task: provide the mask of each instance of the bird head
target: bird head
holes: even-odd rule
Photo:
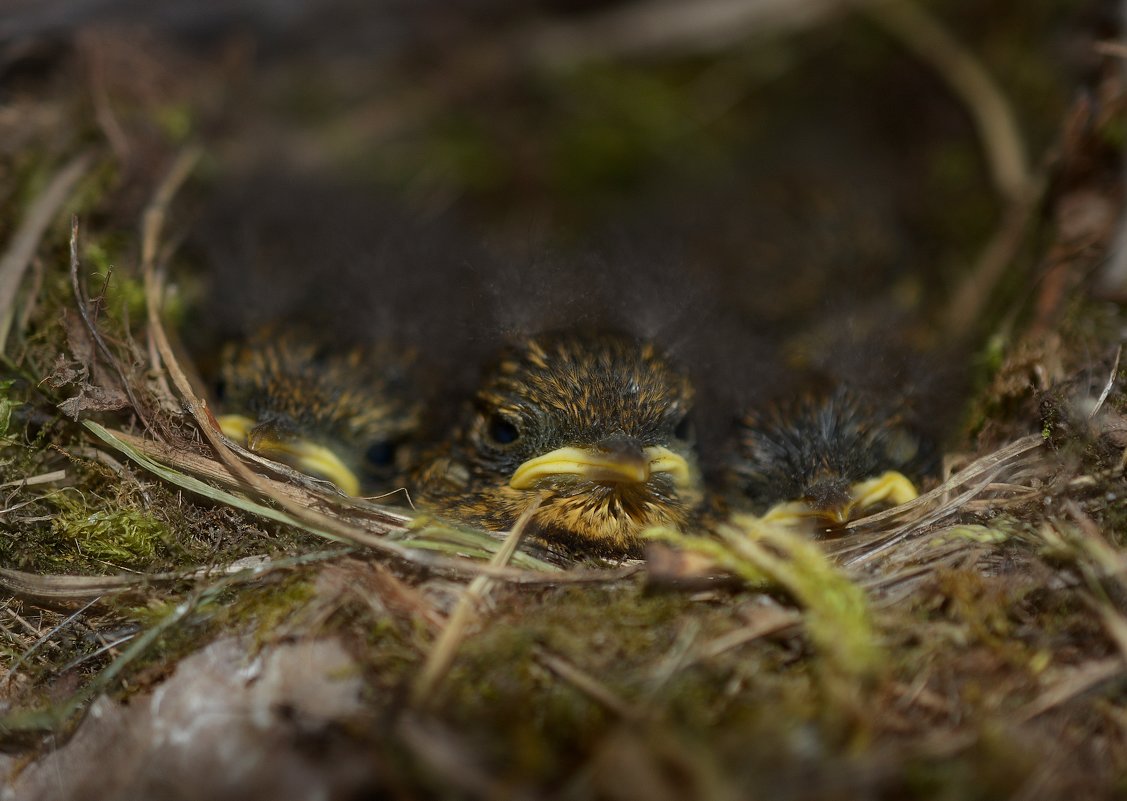
[[[684,526],[704,498],[694,452],[693,436],[688,416],[693,398],[692,386],[652,345],[620,334],[597,334],[551,334],[539,336],[508,352],[478,391],[463,426],[456,432],[453,455],[444,468],[448,511],[496,530],[508,528],[537,495],[542,501],[530,524],[533,535],[550,543],[608,553],[636,552],[642,530],[651,525]]]
[[[225,413],[218,418],[222,432],[249,449],[335,484],[348,495],[360,495],[365,489],[386,488],[404,470],[402,445],[418,425],[419,411],[413,399],[405,359],[388,347],[338,347],[319,340],[313,332],[272,328],[224,349],[219,401]]]
[[[916,497],[915,486],[899,471],[912,471],[917,466],[921,445],[895,410],[890,410],[844,386],[829,394],[807,396],[794,403],[773,407],[765,412],[749,414],[740,423],[734,472],[745,497],[772,519],[817,518],[832,524],[842,524],[857,513],[879,502],[903,503]]]

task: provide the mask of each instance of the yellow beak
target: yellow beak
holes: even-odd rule
[[[354,472],[346,466],[330,448],[303,439],[281,440],[269,437],[252,437],[258,422],[241,415],[222,415],[218,420],[222,432],[230,438],[263,455],[289,465],[303,472],[331,481],[347,495],[356,496],[360,495],[360,481]]]
[[[888,471],[881,476],[854,484],[850,489],[850,499],[843,505],[827,509],[812,508],[806,501],[798,500],[779,503],[770,509],[762,519],[767,522],[794,524],[809,518],[820,518],[838,524],[844,524],[852,518],[855,510],[862,511],[878,503],[886,501],[895,506],[914,500],[918,495],[917,489],[907,477],[897,471]]]
[[[599,483],[644,483],[655,473],[667,473],[672,476],[677,487],[684,488],[692,485],[692,471],[685,459],[679,455],[663,447],[646,447],[638,459],[628,459],[618,455],[610,456],[591,450],[566,446],[525,462],[519,466],[510,479],[509,484],[511,488],[520,490],[532,488],[540,479],[560,475],[576,475]]]

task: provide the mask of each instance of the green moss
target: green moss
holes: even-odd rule
[[[872,675],[883,662],[864,592],[832,565],[822,549],[803,535],[784,526],[767,524],[749,515],[738,515],[719,529],[720,539],[684,535],[671,530],[657,529],[647,532],[646,537],[662,540],[713,559],[719,567],[729,570],[755,587],[782,589],[804,608],[804,624],[815,646],[832,666],[833,672],[859,678]]]
[[[471,731],[503,732],[503,738],[493,738],[488,756],[517,775],[534,776],[564,770],[586,750],[580,744],[595,742],[616,718],[579,689],[554,674],[538,658],[541,653],[556,655],[607,685],[609,691],[629,705],[644,703],[644,682],[636,670],[650,663],[671,645],[671,624],[688,609],[684,597],[644,596],[635,584],[612,589],[569,589],[512,597],[498,603],[507,611],[485,625],[463,644],[453,669],[430,704],[457,725]]]
[[[130,262],[129,251],[135,244],[132,235],[95,234],[85,236],[82,254],[82,272],[85,282],[85,291],[88,298],[97,304],[99,319],[109,318],[115,326],[121,327],[128,321],[134,327],[145,320],[147,311],[143,281],[121,266]],[[187,312],[181,294],[167,291],[161,314],[168,325],[174,327],[181,324]],[[66,291],[70,290],[68,277]]]
[[[64,541],[73,541],[78,549],[85,554],[117,564],[134,566],[148,564],[155,556],[159,545],[172,539],[167,523],[153,517],[140,508],[126,507],[115,509],[89,509],[82,500],[66,493],[55,497],[61,513],[51,522],[56,536]]]
[[[306,571],[298,571],[291,575],[281,576],[263,586],[244,588],[234,595],[224,612],[223,623],[225,627],[243,629],[248,624],[252,626],[260,643],[267,641],[276,631],[316,597],[315,585]]]
[[[100,311],[117,321],[140,321],[145,318],[146,310],[144,288],[141,281],[126,274],[115,266],[122,260],[112,256],[102,243],[90,240],[85,246],[83,256],[87,277],[86,294],[92,301],[96,299]]]

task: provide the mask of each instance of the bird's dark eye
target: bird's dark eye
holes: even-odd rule
[[[396,452],[396,447],[395,443],[384,440],[375,442],[368,447],[365,453],[365,460],[369,465],[379,467],[385,467],[393,464]]]
[[[490,417],[488,425],[488,434],[490,438],[494,443],[502,445],[507,445],[516,441],[520,436],[520,430],[514,422],[501,414],[495,413]]]
[[[677,424],[674,430],[674,436],[678,439],[684,441],[692,439],[694,434],[694,428],[690,417],[686,415]]]

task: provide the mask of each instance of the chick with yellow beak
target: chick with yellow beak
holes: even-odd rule
[[[390,491],[400,485],[405,466],[405,444],[417,426],[419,413],[412,395],[408,364],[389,347],[337,346],[317,339],[310,331],[268,329],[224,349],[217,396],[223,413],[217,419],[224,434],[252,451],[332,483],[349,496]]]
[[[689,382],[650,344],[616,333],[582,334],[557,333],[536,337],[509,351],[490,374],[468,408],[448,447],[428,460],[420,472],[417,490],[423,504],[463,522],[498,531],[509,529],[534,497],[541,502],[529,525],[529,533],[546,545],[607,555],[637,554],[643,530],[651,526],[684,527],[699,513],[704,497],[688,416],[694,396]]]
[[[773,407],[764,413],[751,413],[740,422],[732,470],[739,492],[767,522],[786,524],[810,523],[830,530],[881,506],[895,506],[917,498],[916,486],[904,473],[916,470],[921,460],[920,443],[897,414],[882,413],[880,405],[847,386],[827,395],[806,397],[793,404]]]

